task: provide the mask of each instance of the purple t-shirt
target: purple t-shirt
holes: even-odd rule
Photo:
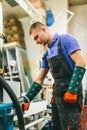
[[[66,59],[72,70],[74,69],[75,64],[70,57],[70,54],[78,50],[80,50],[80,47],[76,39],[72,36],[68,34],[64,34],[62,35],[55,34],[52,42],[49,46],[48,44],[48,52],[46,56],[47,59],[51,58],[57,55],[58,55],[58,42],[61,35],[61,43],[62,52],[64,55]],[[49,68],[47,62],[46,63],[43,59],[41,62],[41,68]]]

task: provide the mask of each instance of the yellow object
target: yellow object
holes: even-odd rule
[[[5,72],[4,71],[3,69],[0,69],[0,72],[1,74]]]

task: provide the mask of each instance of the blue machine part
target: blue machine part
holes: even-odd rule
[[[0,104],[0,130],[13,130],[13,118],[15,114],[13,113],[11,113],[11,111],[13,108],[13,104],[11,103],[7,103],[9,104]]]

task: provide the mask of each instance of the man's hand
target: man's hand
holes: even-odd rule
[[[28,98],[26,96],[22,96],[18,98],[20,105],[21,108],[23,112],[28,110],[29,108],[30,103]]]
[[[64,96],[64,100],[69,103],[76,103],[77,98],[77,94],[76,94],[70,92],[66,92]]]
[[[29,104],[25,102],[24,101],[21,105],[23,111],[28,111],[29,107]]]

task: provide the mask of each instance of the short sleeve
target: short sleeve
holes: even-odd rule
[[[67,34],[68,35],[65,35],[62,37],[63,45],[68,55],[69,55],[78,50],[80,50],[80,47],[77,40],[72,36]]]
[[[49,68],[48,65],[48,63],[42,59],[41,64],[41,68]]]
[[[48,53],[48,51],[45,51],[42,56],[41,64],[41,68],[50,68],[48,66],[48,62],[46,57]]]

